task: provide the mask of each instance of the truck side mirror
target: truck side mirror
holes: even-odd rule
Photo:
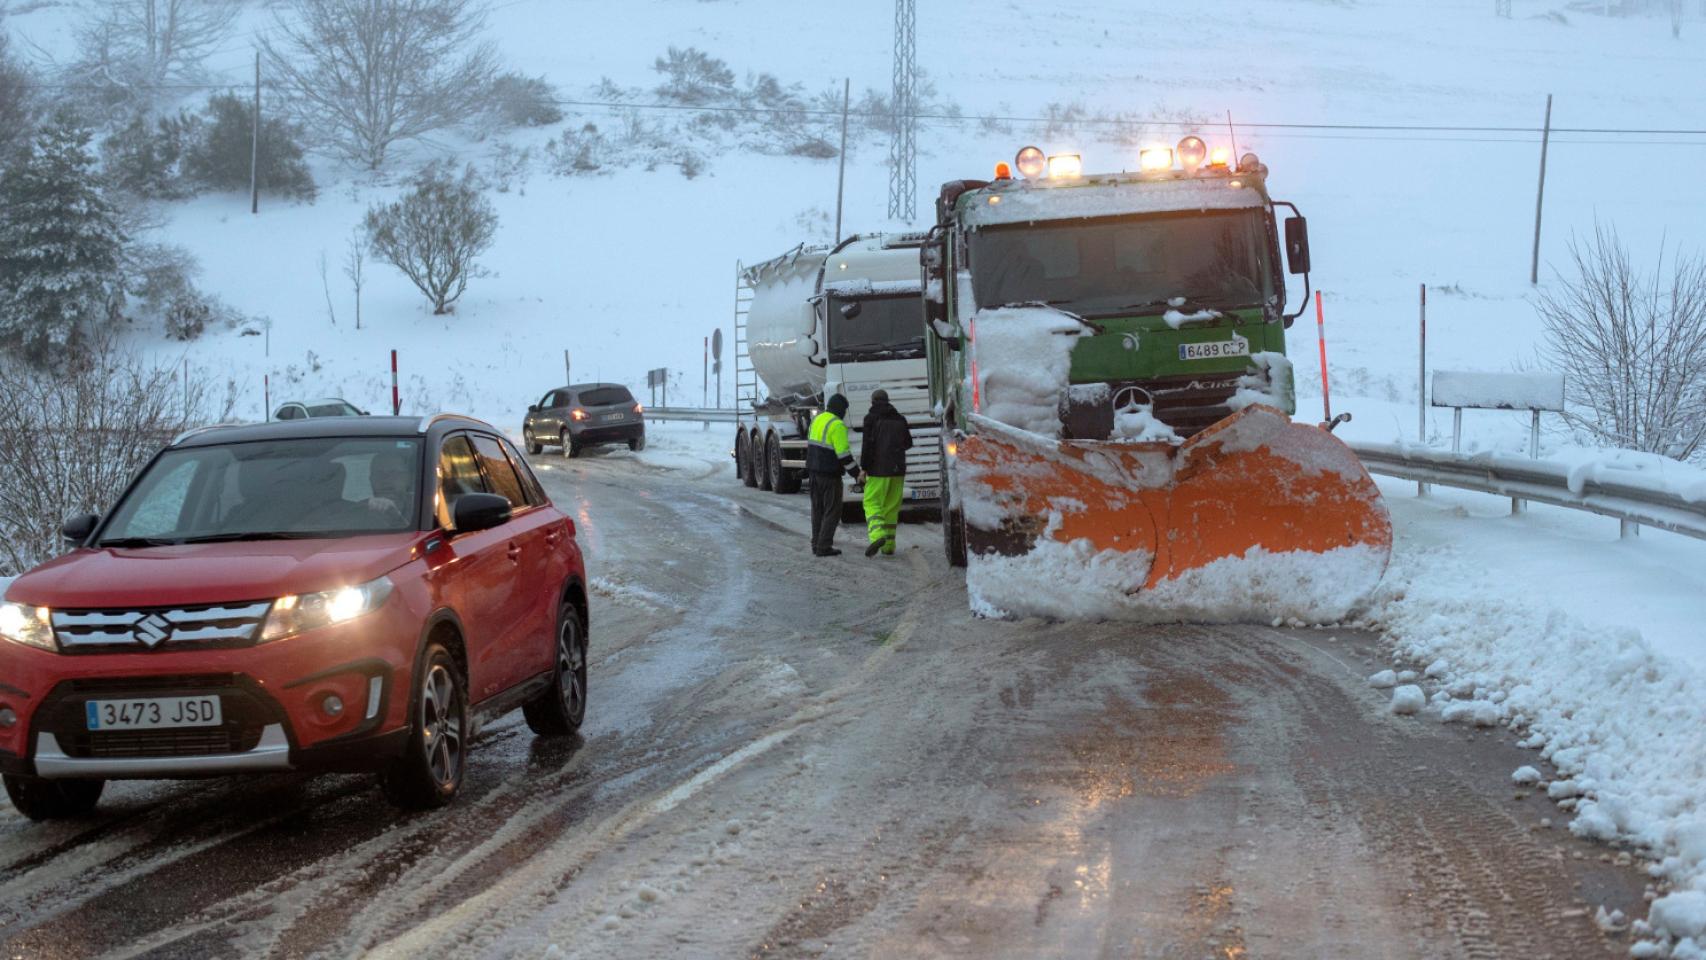
[[[1310,254],[1306,219],[1301,216],[1291,216],[1284,221],[1285,244],[1288,268],[1291,274],[1307,274],[1310,270]]]
[[[858,301],[850,301],[842,304],[839,308],[840,314],[845,318],[850,320],[856,318],[862,311],[862,304]]]

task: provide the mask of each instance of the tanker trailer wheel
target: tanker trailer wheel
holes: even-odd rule
[[[768,470],[768,488],[779,494],[793,494],[798,492],[801,486],[800,477],[797,472],[782,465],[783,455],[779,437],[772,432],[766,442],[766,463]]]
[[[742,480],[745,486],[755,488],[759,486],[759,474],[761,467],[759,460],[762,455],[760,451],[756,449],[757,439],[755,433],[747,433],[743,443],[746,454],[742,467]]]
[[[967,555],[964,514],[951,500],[953,484],[949,475],[951,468],[947,451],[948,439],[952,432],[951,419],[946,419],[943,424],[939,441],[941,448],[941,489],[940,498],[945,551],[950,567],[963,568],[967,566]]]
[[[734,464],[736,479],[743,479],[745,475],[745,462],[750,455],[746,431],[742,427],[737,427],[737,432],[734,441]]]
[[[758,474],[758,488],[767,491],[772,490],[774,473],[779,466],[778,450],[773,447],[775,436],[773,432],[767,431],[763,439],[755,438],[755,444],[758,452],[756,465]]]
[[[773,465],[769,479],[769,488],[775,489],[776,493],[800,493],[800,472],[781,465],[781,438],[772,433],[769,437],[769,461]]]

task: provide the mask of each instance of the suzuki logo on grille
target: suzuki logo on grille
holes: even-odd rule
[[[150,648],[155,647],[170,635],[172,628],[170,622],[157,614],[151,614],[134,624],[132,630],[134,638]]]

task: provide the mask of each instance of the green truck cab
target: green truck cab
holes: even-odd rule
[[[1235,411],[1254,394],[1289,413],[1296,412],[1284,335],[1297,313],[1288,314],[1276,207],[1292,209],[1284,225],[1288,269],[1308,277],[1307,225],[1292,205],[1270,199],[1264,165],[1251,153],[1232,166],[1227,150],[1209,151],[1201,139],[1188,136],[1178,147],[1144,150],[1140,171],[1085,176],[1074,155],[1046,158],[1033,146],[1019,152],[1017,179],[1003,162],[992,181],[954,181],[944,185],[937,201],[937,221],[922,250],[931,398],[944,418],[944,433],[967,429],[967,415],[976,412],[968,381],[968,344],[978,309],[1043,304],[1073,315],[1091,328],[1071,349],[1070,385],[1061,413],[1063,439],[1115,440],[1115,412],[1144,409],[1180,437],[1188,437]]]

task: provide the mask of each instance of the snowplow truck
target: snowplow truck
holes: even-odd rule
[[[1266,166],[1252,153],[1237,159],[1192,135],[1176,147],[1143,150],[1138,171],[1086,176],[1079,157],[1026,148],[988,180],[945,183],[937,201],[937,222],[920,248],[932,403],[942,416],[944,540],[950,563],[965,567],[972,608],[987,615],[1149,620],[1338,620],[1379,581],[1391,553],[1391,524],[1377,488],[1354,454],[1323,425],[1298,423],[1285,337],[1288,326],[1286,272],[1303,277],[1303,302],[1309,298],[1308,225],[1293,205],[1269,197]],[[1283,267],[1277,208],[1286,208]]]
[[[745,304],[745,319],[737,318],[738,423],[733,452],[738,476],[746,485],[788,494],[800,490],[804,474],[809,424],[836,392],[848,397],[848,438],[855,458],[862,442],[862,423],[874,391],[882,388],[913,429],[914,444],[908,455],[902,507],[934,513],[940,500],[940,422],[931,405],[920,301],[919,248],[923,235],[856,235],[833,245],[801,246],[761,263],[737,268],[737,304]],[[847,520],[862,517],[860,498],[848,490],[843,502]],[[738,373],[750,369],[752,380],[742,383]]]

